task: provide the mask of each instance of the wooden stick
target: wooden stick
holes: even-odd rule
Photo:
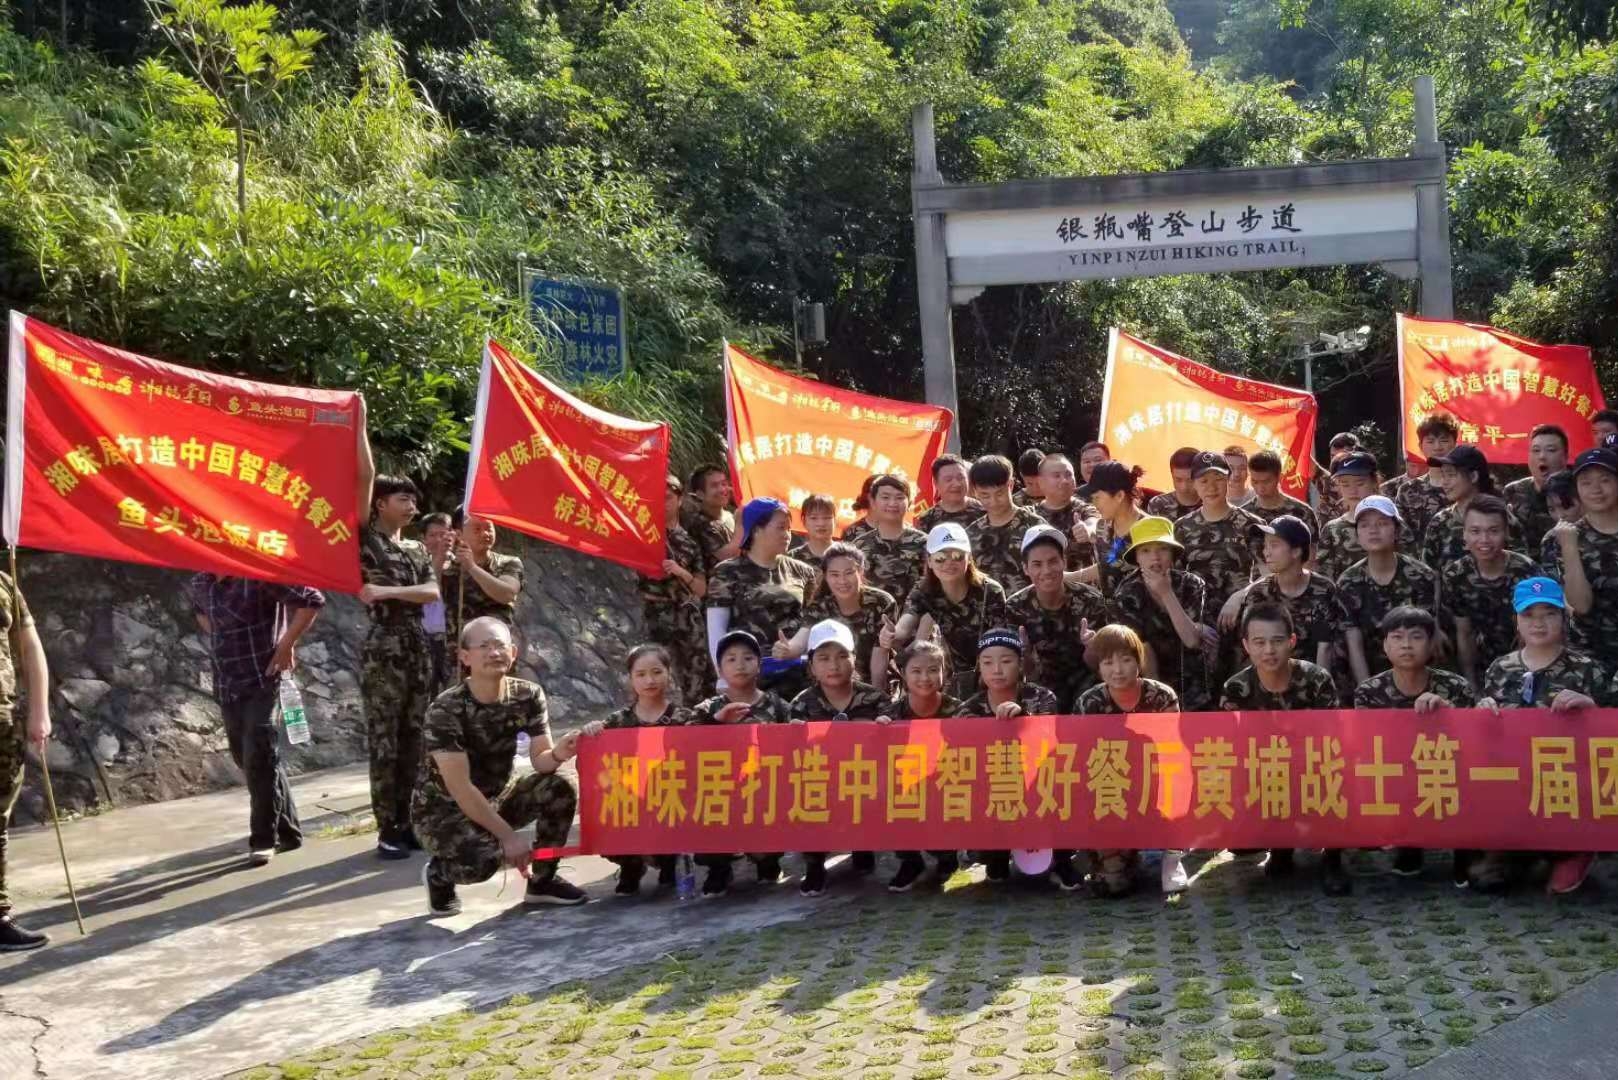
[[[60,825],[49,768],[48,745],[40,751],[40,761],[47,803],[57,842],[66,882],[78,929],[82,937],[87,935],[71,874]],[[9,548],[9,563],[11,583],[11,602],[14,626],[20,634],[22,622],[21,602],[17,574],[16,548]],[[50,688],[29,686],[30,694],[43,693],[48,694]]]

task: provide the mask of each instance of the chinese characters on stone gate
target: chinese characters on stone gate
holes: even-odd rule
[[[1144,209],[1131,215],[1103,211],[1090,216],[1072,216],[1063,218],[1056,227],[1056,235],[1065,244],[1085,239],[1152,242],[1154,238],[1211,237],[1226,233],[1229,216],[1211,208],[1194,222],[1184,209],[1173,209],[1157,217]],[[1271,232],[1300,233],[1302,229],[1293,224],[1297,209],[1291,201],[1269,208],[1268,219],[1259,208],[1250,204],[1235,218],[1233,233],[1249,235],[1269,221]]]
[[[1294,224],[1298,209],[1291,201],[1269,207],[1267,212],[1250,203],[1233,215],[1213,207],[1197,215],[1178,208],[1158,214],[1143,209],[1132,212],[1103,211],[1062,217],[1055,227],[1055,236],[1063,246],[1089,241],[1085,249],[1067,256],[1074,266],[1124,266],[1146,263],[1305,255],[1301,242],[1286,234],[1300,234],[1304,229]],[[1164,244],[1179,239],[1186,243]]]
[[[1444,725],[1412,723],[1412,713],[1294,713],[1280,730],[1259,714],[1201,714],[1140,724],[1076,717],[965,721],[756,727],[651,729],[593,740],[581,758],[586,848],[601,853],[926,847],[948,842],[982,848],[1093,846],[1101,847],[1327,845],[1491,846],[1573,850],[1596,847],[1618,827],[1618,712],[1589,713],[1574,731],[1566,719],[1546,711],[1517,714],[1525,723],[1509,732],[1459,713]]]

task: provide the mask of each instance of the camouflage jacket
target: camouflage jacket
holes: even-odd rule
[[[1096,555],[1098,589],[1106,597],[1112,597],[1118,583],[1133,570],[1132,565],[1123,559],[1123,553],[1130,547],[1127,533],[1121,537],[1114,534],[1112,522],[1104,518],[1097,521],[1094,536]]]
[[[718,553],[734,539],[736,527],[734,516],[727,509],[716,519],[708,517],[699,503],[688,496],[682,503],[680,517],[681,525],[697,543],[702,556],[702,572],[710,575],[721,560]]]
[[[1222,690],[1219,707],[1223,710],[1276,711],[1339,708],[1340,700],[1334,680],[1327,670],[1310,662],[1294,659],[1289,661],[1291,673],[1288,689],[1278,694],[1264,688],[1254,668],[1250,666],[1244,668],[1226,681]]]
[[[450,641],[459,641],[460,627],[477,618],[491,616],[510,626],[515,626],[516,602],[502,603],[491,598],[471,574],[465,575],[464,605],[460,597],[462,573],[458,562],[451,560],[441,576],[441,595],[445,602],[447,634]],[[487,564],[481,568],[496,578],[515,578],[520,593],[524,578],[522,558],[491,551],[487,555]],[[457,611],[463,615],[464,621],[456,622]]]
[[[783,556],[778,558],[773,567],[763,567],[744,554],[720,564],[709,578],[705,602],[707,608],[728,608],[731,613],[729,628],[746,630],[756,637],[761,647],[767,652],[781,633],[791,636],[801,626],[803,595],[813,581],[815,572],[805,564]]]
[[[1446,506],[1432,517],[1425,532],[1422,543],[1422,560],[1435,569],[1441,569],[1466,554],[1464,543],[1464,514],[1457,511],[1454,506]],[[1527,554],[1522,527],[1514,515],[1509,512],[1507,547],[1512,551]]]
[[[1469,553],[1446,565],[1442,574],[1442,605],[1453,617],[1467,619],[1476,645],[1480,669],[1515,648],[1517,641],[1515,614],[1512,602],[1513,590],[1519,581],[1542,575],[1538,564],[1513,550],[1506,553],[1506,566],[1499,578],[1484,579],[1474,557]]]
[[[786,554],[790,557],[806,564],[813,568],[817,573],[823,570],[822,556],[814,554],[809,546],[808,537],[795,537]]]
[[[1200,647],[1187,647],[1181,640],[1168,615],[1152,597],[1138,571],[1133,570],[1119,582],[1112,600],[1119,621],[1133,629],[1153,651],[1157,661],[1157,678],[1176,689],[1185,709],[1190,712],[1209,707],[1212,697]],[[1205,625],[1210,621],[1206,604],[1206,587],[1200,576],[1180,570],[1170,570],[1170,576],[1174,594],[1192,622]]]
[[[1026,716],[1057,715],[1059,708],[1056,697],[1049,689],[1024,681],[1016,698]],[[988,699],[988,692],[983,690],[961,703],[956,715],[960,717],[987,717],[995,715]]]
[[[1535,485],[1533,477],[1528,476],[1507,484],[1501,489],[1501,495],[1522,527],[1526,552],[1537,552],[1545,536],[1556,520],[1543,491]]]
[[[863,586],[860,595],[861,606],[858,614],[851,616],[842,614],[835,597],[822,585],[803,609],[802,625],[811,627],[817,622],[833,619],[849,627],[855,638],[853,662],[856,680],[873,681],[869,668],[872,652],[878,644],[883,618],[890,618],[896,623],[899,617],[898,606],[888,593],[870,586]],[[878,674],[883,682],[886,678],[886,672]]]
[[[1393,671],[1387,670],[1373,676],[1356,686],[1353,697],[1353,706],[1357,709],[1411,709],[1420,695],[1406,696],[1395,684]],[[1467,680],[1458,674],[1439,668],[1429,667],[1427,687],[1423,692],[1436,694],[1450,705],[1459,708],[1475,707],[1476,698]]]
[[[660,727],[683,726],[693,722],[694,715],[691,709],[669,703],[659,718],[649,723],[640,720],[634,705],[629,705],[611,713],[604,719],[604,727],[608,730],[643,727]]]
[[[1095,550],[1086,530],[1083,534],[1087,539],[1079,540],[1074,537],[1075,526],[1098,519],[1099,515],[1094,506],[1075,496],[1065,508],[1053,509],[1041,502],[1033,507],[1047,523],[1061,531],[1068,539],[1066,550],[1067,569],[1072,572],[1093,564],[1095,560]]]
[[[22,630],[33,624],[33,618],[19,588],[16,594],[20,605],[21,621],[16,623],[11,600],[13,580],[7,573],[0,572],[0,634],[0,736],[14,725],[13,708],[17,698],[18,683],[17,662],[19,658],[18,647]]]
[[[364,583],[390,587],[408,587],[431,583],[436,581],[428,551],[419,541],[394,539],[367,525],[360,530],[360,557]],[[368,613],[373,626],[387,626],[393,629],[411,628],[421,630],[421,605],[399,600],[382,600],[368,606]],[[453,609],[447,604],[446,609],[453,618]]]
[[[1425,564],[1405,555],[1397,555],[1395,574],[1386,585],[1380,584],[1372,576],[1368,560],[1363,558],[1344,571],[1338,580],[1338,592],[1350,619],[1363,633],[1366,663],[1372,672],[1385,670],[1389,665],[1382,647],[1383,635],[1380,628],[1383,617],[1396,606],[1411,605],[1436,614],[1438,575]]]
[[[1230,596],[1249,584],[1256,568],[1262,568],[1262,534],[1257,531],[1258,519],[1242,509],[1231,507],[1226,517],[1216,522],[1207,521],[1200,508],[1176,521],[1173,535],[1184,548],[1181,564],[1185,570],[1196,574],[1206,582],[1208,610],[1216,614]]]
[[[1271,575],[1267,575],[1250,587],[1243,605],[1243,613],[1261,603],[1279,604],[1287,609],[1293,618],[1297,639],[1295,654],[1313,663],[1318,655],[1318,646],[1337,643],[1345,631],[1354,627],[1337,586],[1321,573],[1308,573],[1304,592],[1296,596],[1288,596]]]
[[[1590,612],[1573,617],[1575,639],[1581,637],[1587,649],[1604,665],[1618,668],[1618,534],[1603,533],[1584,519],[1577,524],[1580,562],[1593,593],[1594,602]],[[1552,561],[1545,566],[1548,575],[1565,584],[1566,579],[1560,545],[1554,536],[1547,536],[1545,543]]]
[[[1317,494],[1317,506],[1320,518],[1327,519],[1338,517],[1343,513],[1345,508],[1329,470],[1316,470],[1311,482]]]
[[[846,543],[854,544],[862,537],[875,531],[875,527],[868,518],[863,518],[845,527],[839,539]]]
[[[1032,585],[1009,597],[1006,614],[1009,625],[1023,629],[1026,635],[1029,660],[1027,666],[1029,677],[1050,689],[1063,701],[1070,701],[1081,690],[1095,680],[1084,660],[1084,647],[1080,640],[1081,622],[1087,620],[1090,631],[1096,631],[1113,620],[1111,608],[1098,590],[1086,585],[1066,583],[1063,603],[1054,610],[1043,608]]]
[[[902,692],[890,702],[886,714],[897,721],[905,721],[917,719],[939,719],[960,716],[961,701],[947,694],[941,694],[938,710],[930,717],[919,717],[911,706],[909,694]]]
[[[1571,690],[1586,695],[1603,707],[1611,703],[1608,675],[1595,659],[1586,654],[1565,649],[1550,665],[1533,672],[1531,688],[1529,682],[1530,672],[1519,651],[1512,651],[1495,659],[1484,676],[1481,697],[1493,699],[1502,709],[1537,707],[1548,708],[1562,690]],[[1525,687],[1531,689],[1528,700],[1524,700]]]
[[[1280,516],[1289,515],[1297,517],[1308,526],[1312,537],[1318,542],[1321,528],[1320,521],[1313,508],[1306,503],[1280,492],[1282,502],[1280,506],[1273,508],[1262,507],[1255,498],[1244,504],[1242,508],[1267,524],[1271,523]]]
[[[966,527],[985,513],[981,503],[974,499],[968,498],[961,509],[952,511],[946,509],[940,504],[934,504],[915,519],[915,527],[925,533],[930,533],[933,528],[940,524],[953,523]]]
[[[839,708],[831,704],[818,685],[813,685],[796,695],[790,703],[790,717],[794,720],[816,721],[847,720],[870,720],[890,714],[891,700],[883,693],[867,683],[856,681],[852,687],[852,699],[846,707]]]
[[[1036,511],[1028,507],[1019,507],[1007,524],[998,526],[991,525],[987,515],[977,518],[966,528],[972,545],[974,561],[982,573],[999,582],[1008,595],[1030,584],[1023,571],[1021,555],[1021,540],[1028,529],[1045,523],[1045,519]]]
[[[926,534],[917,529],[905,528],[897,540],[886,540],[874,528],[857,539],[855,545],[865,556],[867,564],[865,574],[868,583],[890,594],[901,607],[922,576],[926,557]]]
[[[950,669],[958,673],[972,670],[976,661],[978,640],[985,631],[1006,624],[1006,595],[999,583],[986,576],[977,586],[969,586],[966,596],[958,603],[950,600],[941,590],[920,586],[912,590],[904,606],[905,615],[930,616],[938,629],[940,642],[948,652]]]
[[[1336,582],[1350,566],[1368,557],[1357,539],[1356,523],[1345,517],[1339,516],[1328,520],[1322,525],[1314,560],[1316,570]],[[1415,552],[1417,535],[1407,524],[1400,525],[1398,543],[1403,550]]]
[[[656,578],[638,574],[638,590],[644,607],[673,607],[688,603],[697,603],[696,599],[682,580],[671,574]],[[706,571],[703,553],[695,538],[681,526],[673,526],[666,532],[666,556],[693,575],[704,576]]]
[[[434,816],[463,816],[431,756],[437,752],[465,753],[472,784],[486,799],[496,799],[511,781],[519,733],[549,740],[550,732],[545,692],[537,683],[511,678],[505,679],[500,702],[482,703],[473,696],[470,681],[463,681],[438,696],[427,709],[423,731],[423,756],[413,803],[413,813]]]
[[[1146,502],[1145,514],[1167,518],[1171,521],[1177,521],[1200,508],[1200,503],[1188,506],[1180,503],[1175,493],[1171,490],[1154,496]]]
[[[1147,678],[1142,678],[1139,702],[1126,713],[1156,713],[1181,711],[1179,700],[1174,690],[1166,684]],[[1127,712],[1117,704],[1105,684],[1098,684],[1081,693],[1075,706],[1076,713],[1088,715],[1123,715]]]
[[[787,701],[770,691],[760,691],[761,697],[752,707],[752,711],[743,723],[787,723],[791,717],[791,707]],[[729,697],[722,693],[702,701],[691,710],[692,716],[690,723],[697,725],[718,724],[717,713],[732,701]]]

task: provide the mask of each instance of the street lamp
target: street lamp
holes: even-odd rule
[[[1300,340],[1296,338],[1295,350],[1290,359],[1303,361],[1304,366],[1304,388],[1312,393],[1314,388],[1313,364],[1316,359],[1356,354],[1368,347],[1371,329],[1367,324],[1338,334],[1320,333],[1313,340]]]
[[[802,370],[802,349],[804,345],[815,346],[825,344],[827,340],[826,333],[825,312],[824,303],[805,303],[794,295],[793,302],[793,319],[795,363],[798,369]]]

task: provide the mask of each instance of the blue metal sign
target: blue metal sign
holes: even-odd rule
[[[524,280],[530,316],[541,333],[558,341],[563,368],[573,379],[610,378],[623,374],[627,365],[625,305],[621,291],[613,287],[576,279],[542,276],[539,272],[525,271]]]

